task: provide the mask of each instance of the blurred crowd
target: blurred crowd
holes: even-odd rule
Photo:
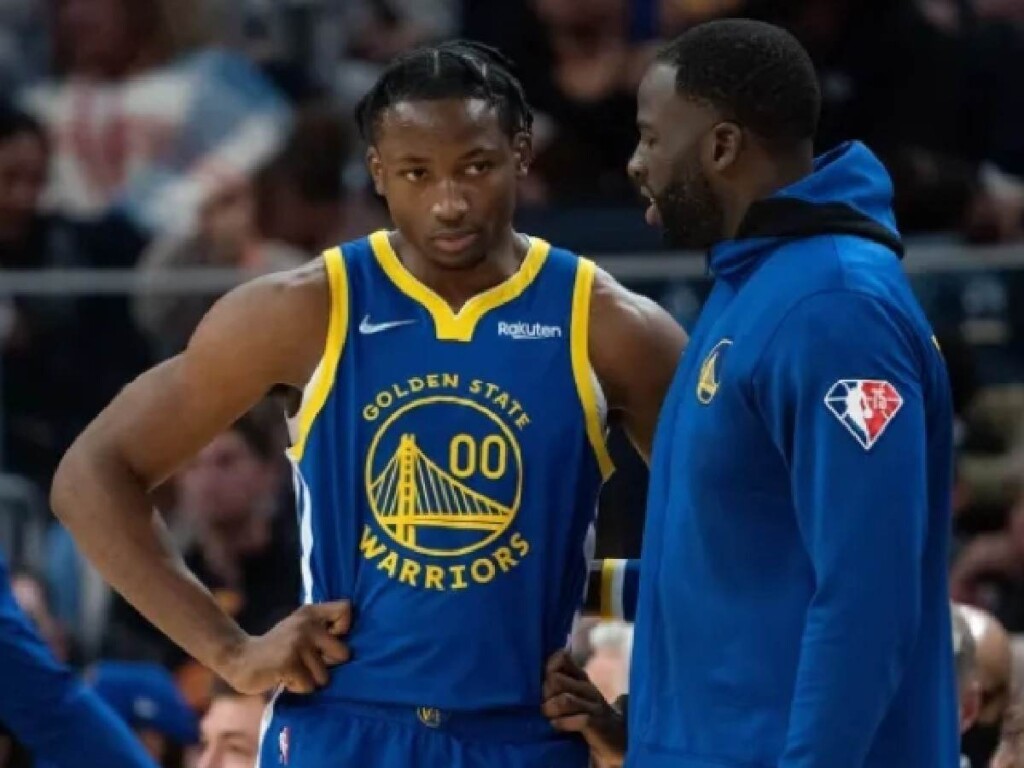
[[[370,189],[350,117],[354,104],[390,59],[423,43],[461,35],[492,44],[513,58],[536,114],[536,168],[521,185],[520,225],[536,235],[593,253],[653,251],[661,245],[645,226],[624,168],[635,141],[635,88],[659,42],[715,15],[746,15],[785,25],[807,46],[819,71],[824,99],[819,150],[851,138],[862,139],[884,159],[894,178],[899,222],[907,235],[950,243],[1024,243],[1024,42],[1024,3],[1013,0],[166,0],[0,0],[0,549],[17,567],[16,593],[59,658],[84,669],[166,766],[251,764],[262,701],[230,696],[101,583],[59,527],[34,528],[32,515],[67,444],[123,385],[144,368],[179,351],[218,292],[176,294],[150,290],[178,268],[227,267],[253,275],[299,265],[327,246],[388,224],[386,211]],[[282,449],[286,439],[280,408],[267,402],[219,437],[153,497],[190,566],[248,631],[263,631],[294,607],[299,583],[293,501]],[[963,328],[936,317],[956,391],[958,420],[957,547],[951,558],[953,599],[975,606],[1013,635],[1024,636],[1024,386],[983,376]],[[3,294],[3,270],[133,269],[140,289],[130,296]],[[610,699],[628,690],[629,626],[587,622],[578,632],[577,653]],[[611,521],[599,538],[599,548],[617,557],[638,553],[644,477],[628,460],[603,503]],[[1024,743],[1024,715],[1012,706],[1011,673],[994,709],[979,671],[964,690],[980,689],[982,721]],[[0,766],[20,764],[16,745],[0,737]],[[982,285],[969,299],[984,309],[995,301]]]

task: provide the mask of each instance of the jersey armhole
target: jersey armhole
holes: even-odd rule
[[[309,381],[303,390],[301,403],[297,414],[291,419],[292,443],[287,450],[287,456],[296,462],[301,461],[309,434],[332,389],[347,335],[349,315],[348,281],[346,269],[341,249],[337,247],[324,252],[323,258],[328,280],[330,304],[327,335],[323,354]]]
[[[596,267],[592,261],[580,257],[577,266],[573,293],[570,326],[570,342],[572,369],[577,392],[583,409],[587,435],[593,449],[602,477],[606,481],[613,474],[615,467],[607,447],[605,426],[602,411],[606,411],[599,402],[599,382],[592,368],[589,356],[589,328],[591,296]]]

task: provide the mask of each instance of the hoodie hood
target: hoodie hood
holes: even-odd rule
[[[904,249],[892,209],[893,195],[892,182],[884,166],[866,146],[859,142],[847,142],[816,158],[810,174],[751,206],[739,228],[736,238],[718,243],[709,252],[709,268],[716,277],[728,277],[745,271],[765,254],[767,246],[777,245],[779,239],[797,239],[831,234],[856,236],[882,244],[902,257]]]

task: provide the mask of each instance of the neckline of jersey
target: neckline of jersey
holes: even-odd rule
[[[476,325],[486,313],[503,305],[518,297],[533,283],[544,264],[551,246],[541,238],[529,236],[530,245],[518,270],[500,283],[472,297],[456,313],[443,298],[408,271],[399,258],[391,243],[389,233],[385,230],[380,230],[370,235],[369,241],[377,262],[394,285],[403,293],[424,307],[433,318],[437,339],[466,342],[471,341]]]

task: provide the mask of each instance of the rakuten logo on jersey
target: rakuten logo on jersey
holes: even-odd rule
[[[555,325],[545,325],[538,323],[512,322],[514,323],[498,322],[498,335],[507,337],[517,340],[534,340],[558,338],[562,337],[562,328]]]

